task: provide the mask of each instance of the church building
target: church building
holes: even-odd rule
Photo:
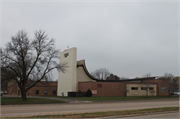
[[[63,96],[68,96],[68,93],[73,92],[86,92],[89,88],[92,92],[94,97],[95,96],[145,96],[147,93],[150,97],[151,95],[156,96],[162,96],[169,95],[168,88],[168,87],[164,85],[163,79],[156,79],[156,77],[138,78],[134,79],[122,80],[99,80],[93,77],[88,71],[85,64],[85,60],[83,60],[77,61],[77,48],[71,48],[60,53],[60,63],[62,63],[66,62],[68,65],[68,67],[65,73],[59,72],[58,84],[57,91],[57,95],[60,96],[65,95]]]
[[[103,96],[146,96],[147,94],[150,96],[165,96],[169,95],[168,87],[164,84],[164,80],[162,79],[158,79],[155,77],[139,78],[123,80],[99,80],[93,77],[88,71],[85,64],[85,60],[83,60],[77,61],[77,48],[72,48],[64,51],[60,53],[60,63],[67,63],[68,67],[65,73],[59,72],[58,77],[58,82],[54,81],[48,82],[43,82],[43,81],[38,83],[33,87],[27,91],[27,96],[50,95],[65,96],[69,96],[73,93],[78,94],[78,92],[80,92],[84,93],[89,89],[90,89],[94,97]],[[20,89],[19,88],[16,82],[9,82],[8,85],[8,90],[7,90],[9,95],[21,95]]]

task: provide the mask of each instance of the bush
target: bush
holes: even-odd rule
[[[86,93],[87,98],[88,97],[91,97],[92,95],[92,93],[90,89],[88,89]]]

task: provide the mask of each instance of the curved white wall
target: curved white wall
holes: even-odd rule
[[[84,67],[78,67],[77,70],[77,78],[78,82],[85,82],[89,81],[96,82],[94,81],[89,77],[88,77],[83,68]]]

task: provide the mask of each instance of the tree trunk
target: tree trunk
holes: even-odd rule
[[[146,96],[148,99],[148,90],[146,90]]]
[[[21,91],[21,96],[23,100],[27,100],[26,95],[26,93],[25,88],[22,88]]]

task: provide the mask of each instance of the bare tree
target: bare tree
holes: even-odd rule
[[[26,100],[26,92],[31,88],[37,84],[38,82],[43,81],[51,80],[52,72],[53,69],[57,69],[60,71],[65,72],[67,65],[66,63],[59,64],[54,60],[58,58],[59,52],[60,51],[55,48],[55,41],[52,37],[50,40],[45,32],[41,30],[34,32],[34,39],[30,39],[28,36],[27,32],[24,30],[20,30],[16,35],[11,37],[11,42],[6,43],[6,48],[2,49],[1,50],[1,66],[5,67],[5,68],[14,73],[15,76],[13,78],[16,82],[21,91],[21,96],[23,100]]]
[[[165,73],[164,76],[158,78],[163,79],[164,79],[163,83],[162,83],[165,88],[168,88],[169,96],[170,98],[171,94],[171,93],[175,92],[179,87],[178,83],[175,81],[178,81],[174,79],[176,78],[170,73]]]
[[[155,90],[150,90],[151,95],[153,96],[155,92]]]
[[[110,74],[110,76],[108,76],[107,75],[106,80],[120,80],[120,78],[116,75]]]
[[[179,76],[175,76],[177,77],[173,78],[173,80],[175,87],[175,91],[178,92],[179,92],[179,87],[180,89],[179,85],[180,77]]]
[[[149,90],[152,85],[151,83],[147,81],[148,82],[143,82],[143,84],[140,84],[141,88],[141,90],[145,90],[146,92],[146,96],[148,99],[148,94]]]
[[[13,72],[3,67],[1,67],[1,90],[5,92],[6,89],[7,91],[7,86],[8,82],[12,81],[12,78],[15,76]]]
[[[123,100],[124,98],[125,97],[126,97],[128,92],[130,91],[128,89],[127,91],[126,84],[122,86],[120,90],[124,95],[123,96]]]
[[[104,68],[100,68],[100,69],[95,70],[97,71],[91,72],[91,74],[92,76],[100,80],[105,80],[108,75],[110,75],[110,73],[108,69]]]
[[[151,77],[151,73],[148,73],[143,76],[144,77]]]

